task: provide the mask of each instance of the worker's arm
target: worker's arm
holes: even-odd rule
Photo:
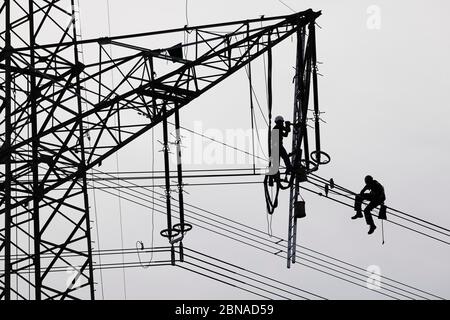
[[[287,124],[284,126],[283,127],[282,133],[283,137],[287,137],[290,131],[291,131],[290,126],[290,122],[288,121],[284,122]]]
[[[361,190],[360,194],[362,194],[360,195],[364,194],[364,192],[370,189],[367,185]]]

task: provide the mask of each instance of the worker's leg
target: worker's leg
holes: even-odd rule
[[[363,216],[362,212],[362,208],[361,208],[363,200],[370,200],[370,196],[367,194],[362,194],[364,195],[357,194],[355,197],[354,209],[356,212],[356,214],[351,218],[353,219],[362,218]]]
[[[372,200],[366,207],[364,210],[364,216],[367,224],[371,226],[372,225],[374,225],[373,216],[372,218],[371,212],[376,206],[374,202]]]
[[[356,195],[355,197],[354,210],[357,212],[361,212],[362,208],[361,209],[362,204],[362,200],[363,200],[361,196],[360,195]]]
[[[376,228],[373,218],[371,214],[371,211],[379,205],[382,204],[378,201],[370,201],[370,203],[368,204],[364,210],[364,214],[366,222],[370,227],[369,232],[367,233],[372,234]]]
[[[285,146],[280,146],[280,156],[283,160],[284,161],[287,172],[292,171],[292,166],[289,157],[285,148],[283,147]]]

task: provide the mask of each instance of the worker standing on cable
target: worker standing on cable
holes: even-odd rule
[[[365,187],[361,191],[359,195],[356,195],[354,208],[357,214],[351,218],[353,219],[362,218],[361,207],[363,200],[368,200],[369,203],[364,210],[364,215],[366,222],[370,227],[368,234],[372,234],[376,228],[373,218],[370,211],[378,206],[383,204],[386,199],[385,194],[384,188],[378,181],[374,180],[372,176],[368,175],[365,178]],[[371,191],[367,194],[366,191]]]
[[[273,129],[278,129],[279,133],[279,154],[280,156],[283,160],[285,164],[286,169],[286,173],[291,172],[292,170],[292,166],[287,152],[283,145],[283,137],[287,137],[289,133],[292,130],[290,129],[291,123],[288,121],[284,121],[284,119],[282,116],[278,115],[275,119],[275,125]]]

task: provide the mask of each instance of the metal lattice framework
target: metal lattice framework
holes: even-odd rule
[[[82,41],[76,19],[77,13],[74,0],[49,1],[45,0],[5,0],[0,2],[0,144],[0,254],[4,259],[0,280],[0,299],[95,299],[88,197],[86,175],[88,170],[99,165],[108,157],[178,111],[182,107],[285,39],[301,31],[307,25],[314,27],[314,21],[320,14],[310,10],[286,16],[250,20]],[[79,268],[76,286],[67,283],[65,274],[53,270],[75,266]],[[170,219],[170,195],[168,201],[168,233],[173,230]],[[114,75],[116,84],[107,85]],[[188,35],[190,42],[180,43]],[[110,53],[110,45],[114,50],[114,58]],[[30,285],[34,291],[28,295]]]

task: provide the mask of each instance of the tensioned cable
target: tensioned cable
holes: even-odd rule
[[[216,213],[197,207],[193,205],[187,204],[187,206],[193,207],[200,211],[205,212],[223,219],[230,222],[246,228],[261,234],[265,236],[265,232],[250,226],[246,224],[241,223]],[[299,245],[297,244],[296,246],[301,249],[304,249],[320,255],[338,262],[352,267],[360,270],[366,272],[366,269],[359,267],[355,265],[322,253],[304,246]],[[441,299],[442,298],[431,293],[422,290],[415,287],[410,286],[406,284],[385,276],[382,276],[383,280],[388,280],[396,283],[435,297]],[[282,242],[287,244],[287,240],[277,236],[271,236],[276,239],[275,244]],[[260,236],[254,235],[261,239],[269,240],[264,238]],[[319,260],[324,261],[324,260],[311,256],[312,257]],[[335,264],[332,265],[336,266],[341,267]],[[301,252],[300,254],[306,254]]]
[[[229,147],[231,147],[236,150],[242,151],[243,152],[247,152],[238,148],[234,147],[224,144],[225,145]],[[220,142],[214,139],[207,137],[203,135],[201,136],[211,139],[213,141],[220,143]],[[195,130],[194,133],[196,133]]]
[[[245,281],[240,280],[232,276],[223,274],[218,272],[195,264],[189,263],[190,264],[212,273],[214,273],[240,283],[271,294],[284,298],[287,298],[274,292],[254,285]],[[96,269],[106,269],[121,268],[140,267],[136,262],[128,262],[126,263],[115,263],[103,264],[94,268]],[[102,250],[106,252],[100,254],[119,254],[127,249],[111,249],[109,250]],[[163,261],[157,261],[151,265],[153,266],[166,265],[171,265],[167,259]],[[251,280],[272,288],[271,285],[262,281],[256,280],[249,277],[243,276],[244,277]],[[66,270],[64,266],[58,266],[53,269],[52,272],[64,271]],[[225,268],[217,265],[213,265],[213,266],[234,274],[237,273],[229,269]],[[234,287],[250,292],[254,294],[259,294],[253,291],[246,290],[245,288],[237,286],[238,285],[230,284]],[[162,247],[159,251],[163,251],[170,252],[170,247]],[[191,257],[194,259],[210,265],[207,261],[195,257]],[[259,275],[261,278],[265,276],[254,272],[255,275]],[[288,291],[280,288],[276,288],[280,290],[288,292]],[[303,290],[293,287],[301,292]],[[295,295],[295,293],[289,292],[290,294]],[[159,252],[156,250],[150,250],[152,251]],[[30,273],[30,270],[25,271]],[[263,296],[264,297],[269,299],[269,297]],[[250,269],[246,271],[251,272]],[[133,250],[132,248],[127,250]]]
[[[276,250],[278,248],[271,247]],[[147,200],[144,199],[140,199],[145,201]],[[403,289],[399,289],[401,290],[406,291]],[[364,277],[366,278],[365,275]],[[198,218],[197,220],[199,220]],[[252,240],[251,238],[250,240]],[[253,241],[255,241],[254,239]],[[327,263],[329,263],[328,261]],[[398,289],[400,288],[396,288]],[[423,296],[422,298],[424,298]],[[135,195],[135,197],[136,197],[136,196]],[[128,200],[129,200],[129,199],[128,198]],[[144,206],[145,206],[145,205],[144,204]],[[217,227],[217,226],[216,225],[216,227]],[[248,238],[248,237],[247,236],[247,238]],[[315,258],[315,257],[314,256],[314,258]],[[317,259],[317,258],[316,257],[316,259]],[[322,259],[322,261],[323,261],[323,260]],[[338,267],[339,267],[339,266],[338,265]],[[341,268],[342,268],[342,267],[341,266]],[[345,269],[345,268],[344,267],[344,269]],[[347,268],[347,270],[348,270],[348,269]],[[351,271],[351,270],[350,269],[350,271]],[[358,280],[359,280],[359,279],[358,278]]]
[[[360,279],[332,268],[319,264],[321,266],[342,274],[360,281],[365,281],[367,278],[367,276],[354,271],[324,260],[310,255],[305,253],[301,253],[301,254],[329,264],[345,270],[356,274],[363,277],[363,279]],[[271,246],[278,243],[271,243],[271,245],[265,244],[260,241],[252,239],[248,236],[248,231],[245,236],[238,233],[232,231],[226,230],[227,231],[238,236],[265,246],[271,249],[278,251],[277,253],[270,251],[266,250],[256,246],[256,248],[267,252],[276,255],[283,250],[279,248]],[[218,226],[204,221],[198,218],[193,217],[189,215],[185,216],[190,217],[224,231],[223,227],[229,227],[231,226],[222,223]],[[388,284],[388,285],[411,294],[413,294],[421,298],[425,299],[427,298],[419,295],[392,285]],[[391,290],[385,289],[387,290],[403,296],[409,298],[409,297],[397,292]],[[317,264],[317,262],[306,259],[302,259],[305,261],[308,261],[312,263]],[[365,286],[351,282],[353,284],[366,288]],[[232,237],[230,239],[236,240],[241,242],[243,242]],[[339,279],[347,281],[348,280],[338,277]],[[245,244],[250,245],[249,243],[244,241]],[[213,231],[207,228],[205,228],[209,231]],[[266,241],[268,240],[263,238],[261,239]],[[304,264],[305,266],[310,267],[309,265]],[[193,211],[187,210],[188,213]],[[164,207],[163,204],[159,206]],[[203,216],[203,217],[208,219],[207,217]],[[318,269],[314,268],[312,269],[316,270]]]
[[[257,158],[261,160],[268,161],[268,160],[264,158],[257,155],[252,154],[252,153],[228,144],[226,144],[226,143],[204,135],[195,131],[182,126],[179,127],[189,132],[196,135],[200,136],[204,138],[215,142],[223,145],[229,148],[231,148],[237,151],[239,151],[245,153],[250,156]],[[175,123],[167,122],[173,126],[175,126]]]
[[[417,217],[399,210],[389,207],[387,207],[387,208],[400,214],[402,214],[408,217],[419,221],[425,223],[442,230],[445,231],[450,232],[450,229],[440,226],[436,224]],[[352,200],[354,199],[347,194],[355,195],[358,194],[350,190],[335,183],[334,182],[335,187],[336,187],[344,192],[348,193],[346,194],[339,194]],[[326,184],[329,184],[329,180],[327,180],[324,178],[316,174],[312,174],[312,179],[319,182]],[[420,224],[412,221],[397,215],[394,215],[405,220],[418,224],[427,228],[430,228]],[[449,234],[442,233],[448,236],[450,236]],[[440,231],[435,231],[438,232]]]
[[[220,215],[215,214],[210,211],[205,210],[198,207],[187,204],[187,206],[197,208],[197,209],[220,217],[226,220],[242,225],[243,224],[238,223],[233,220],[228,219]],[[430,295],[434,295],[433,294],[420,290],[420,289],[409,286],[409,287],[421,292],[426,293]],[[147,202],[149,201],[135,195],[130,195]],[[388,279],[403,285],[408,286],[400,282],[391,279],[386,277],[386,279]],[[136,193],[141,194],[144,196],[148,197],[149,196],[139,191],[135,191]],[[224,226],[224,224],[216,220],[212,219],[214,221],[221,224],[221,226]],[[355,272],[348,269],[343,268],[339,266],[337,266],[347,271]],[[305,247],[301,247],[309,250],[314,252],[315,251]],[[210,218],[200,215],[204,218],[210,219]],[[247,226],[246,227],[254,230],[258,229],[251,228]],[[196,213],[190,210],[187,210],[189,212],[194,213]],[[277,248],[272,247],[272,249],[278,250],[277,249]],[[401,290],[408,292],[409,291],[403,290],[405,289],[399,289]],[[397,290],[398,289],[400,288],[394,286]],[[419,295],[418,295],[419,297],[423,298],[425,298]],[[128,183],[133,185],[133,183],[129,182]],[[234,227],[227,225],[228,226],[232,228],[234,228]],[[259,237],[261,239],[266,240],[266,239]],[[341,261],[338,259],[336,259],[336,261]],[[157,194],[162,195],[162,194],[157,193]],[[246,231],[240,230],[241,231],[245,232]],[[316,259],[318,258],[314,257],[312,257]],[[362,271],[362,268],[358,268],[361,269]],[[335,263],[334,266],[336,266]],[[364,274],[363,277],[365,277]],[[260,231],[258,230],[259,233]],[[278,238],[281,239],[283,238]],[[323,255],[326,256],[328,255]],[[322,259],[317,259],[320,260]]]
[[[293,12],[295,12],[295,10],[283,1],[282,0],[278,0],[278,1]]]
[[[263,184],[263,182],[259,181],[239,181],[235,182],[221,182],[213,183],[215,182],[205,183],[183,183],[184,186],[215,186],[236,185],[244,185],[259,184]],[[163,187],[166,185],[164,184],[160,184],[158,185],[147,185],[125,186],[112,186],[96,187],[97,190],[106,189],[136,189],[140,188],[159,187]]]
[[[247,154],[253,156],[250,152],[244,150],[227,144],[223,142],[196,132],[192,130],[186,128],[182,128],[192,133],[200,136],[207,139],[233,149]],[[447,231],[450,231],[450,230],[429,222],[425,220],[418,218],[417,218],[412,215],[407,214],[408,216],[413,217],[419,220],[435,226]],[[424,233],[408,227],[388,220],[390,223],[398,225],[404,227],[404,228],[417,233],[425,235]],[[428,235],[428,237],[448,244],[447,242],[440,240],[434,237]],[[404,213],[401,211],[397,210],[390,207],[387,207],[390,209],[399,213]],[[352,193],[348,189],[338,186],[339,187],[343,190]],[[256,155],[254,156],[256,157],[263,160],[267,160],[260,157]],[[326,179],[322,178],[320,178],[324,180]]]
[[[136,248],[126,248],[122,249],[120,248],[112,248],[110,249],[92,250],[92,253],[96,255],[107,256],[123,254],[127,255],[128,254],[136,254]],[[162,247],[157,247],[139,250],[142,252],[140,253],[163,252],[170,252],[172,248],[168,246]],[[70,252],[61,253],[61,257],[67,258],[70,257],[78,257],[80,253],[86,254],[89,252],[85,250],[81,250],[76,253]],[[53,259],[54,255],[51,253],[43,253],[41,256],[42,259]],[[18,253],[20,254],[10,256],[17,259],[26,258],[30,256],[27,254],[22,254]],[[0,261],[4,261],[4,258],[0,258]],[[0,277],[4,277],[2,274]]]
[[[268,297],[255,292],[248,289],[243,288],[236,285],[220,279],[196,270],[191,269],[183,265],[175,265],[178,266],[180,268],[184,269],[202,276],[222,283],[239,289],[243,290],[269,300],[271,299]]]
[[[198,207],[193,206],[188,204],[188,206],[194,207],[199,209],[203,211],[211,213],[210,211],[207,211]],[[141,194],[145,196],[147,196],[146,194],[136,191],[136,193]],[[148,201],[146,200],[141,198],[133,195],[132,196],[139,198],[144,201]],[[225,219],[227,219],[222,216],[218,215],[219,216]],[[225,224],[221,223],[221,227],[222,226]],[[234,222],[233,220],[228,219],[229,221],[233,221]],[[127,183],[131,184],[133,183],[129,182]],[[420,291],[420,289],[414,288],[416,289]],[[219,223],[216,219],[215,222],[217,222]],[[428,294],[432,295],[433,294],[427,293]],[[388,279],[390,278],[385,278]],[[202,217],[204,217],[203,215]],[[235,223],[237,223],[236,221]],[[276,249],[275,247],[274,249]],[[412,286],[411,288],[413,288]],[[424,292],[423,290],[422,292]]]
[[[223,142],[196,132],[192,130],[186,128],[182,128],[192,133],[200,136],[207,139],[233,149],[247,154],[253,156],[250,152],[247,151],[234,146],[229,145]],[[408,216],[409,217],[413,218],[425,223],[432,225],[445,231],[449,231],[450,233],[450,229],[446,228],[443,227],[438,225],[416,217],[399,210],[395,209],[391,207],[387,207],[390,209],[398,213],[400,213]],[[352,194],[356,194],[348,189],[338,185],[339,184],[335,184],[335,186],[348,193]],[[328,183],[329,180],[327,180],[315,174],[310,174],[314,177],[322,179],[324,182]],[[254,156],[262,160],[268,160],[261,158],[256,155]]]
[[[427,237],[445,244],[450,245],[450,242],[440,239],[425,233],[412,228],[390,220],[386,220],[392,224],[402,227],[416,233],[423,235]],[[333,198],[329,196],[325,196],[320,192],[315,191],[306,187],[302,186],[302,189],[306,190],[319,196],[324,197],[333,201],[339,203],[348,207],[353,208],[353,206],[337,199]]]
[[[230,239],[254,248],[271,254],[279,257],[285,259],[285,257],[279,255],[273,252],[266,249],[242,240],[233,237],[219,231],[213,230],[209,228],[191,221],[190,222],[192,225],[203,229]],[[368,289],[365,285],[360,284],[337,275],[317,268],[302,262],[298,263],[297,261],[297,265],[302,265],[322,273],[326,274],[330,276],[344,281],[349,283],[363,288]],[[340,273],[346,276],[352,277],[345,273],[339,271],[335,269],[318,264],[320,267],[326,268],[334,272]],[[131,202],[144,207],[149,207],[144,204],[140,202],[124,197],[123,198]],[[378,291],[374,291],[377,293],[389,297],[393,299],[398,299],[388,294]],[[200,219],[185,214],[186,217],[192,218],[200,221],[206,223]],[[156,209],[154,210],[162,214],[166,214],[166,212]],[[103,190],[103,191],[112,195],[116,197],[116,194]],[[238,234],[238,236],[245,238],[247,237]],[[215,226],[213,226],[221,230],[222,228]],[[309,259],[308,262],[312,262]],[[313,262],[311,263],[317,264]]]
[[[301,292],[309,294],[319,298],[325,299],[324,297],[320,296],[285,283],[275,279],[250,270],[227,262],[223,260],[218,259],[217,260],[224,264],[229,265],[249,273],[257,276],[277,283],[291,288]],[[107,250],[102,250],[102,252],[95,252],[102,255],[127,254],[133,254],[135,249],[109,249]],[[306,297],[297,294],[284,289],[278,287],[274,287],[270,284],[266,282],[254,279],[250,277],[239,274],[239,276],[246,278],[264,285],[302,298],[307,299]],[[206,264],[212,265],[213,267],[221,269],[234,274],[238,274],[232,270],[216,264],[213,264],[203,259],[190,255],[184,255],[190,257],[195,260],[200,261]],[[124,268],[129,267],[129,264],[132,264],[132,268],[136,266],[136,262],[128,262],[123,264],[121,263],[112,263],[100,265],[95,266],[95,269],[105,268],[105,266],[111,266],[113,265],[118,267],[123,266]],[[169,247],[161,247],[156,250],[146,250],[143,252],[170,252],[171,248]],[[185,248],[185,250],[188,250],[196,254],[204,256],[213,259],[216,259],[193,249]],[[235,278],[229,277],[236,281],[244,283],[248,285],[251,285]],[[266,291],[272,294],[277,295],[276,293],[270,291]],[[70,256],[70,253],[63,256],[65,257]],[[169,262],[167,259],[161,262]],[[55,269],[55,272],[61,270]],[[207,271],[214,272],[213,270],[209,270]],[[66,268],[64,267],[56,267],[59,268]],[[162,261],[156,261],[157,263]],[[257,288],[263,290],[265,289]]]
[[[196,132],[192,130],[186,128],[182,128],[184,129],[195,134],[203,137],[212,141],[241,152],[251,155],[251,153],[247,151],[241,149],[234,146],[231,146],[225,143],[204,135]],[[393,224],[398,225],[408,230],[421,234],[438,241],[448,244],[447,242],[426,234],[420,231],[414,229],[392,221],[387,220]],[[428,222],[425,220],[419,218],[415,218],[427,223],[431,225],[434,225],[439,228],[445,230],[449,230],[447,229],[439,226]],[[401,212],[401,211],[388,207],[392,210],[397,212]],[[266,160],[256,155],[254,156],[258,158],[264,160]],[[346,191],[349,192],[352,192],[342,187],[341,188]],[[411,215],[407,216],[413,217],[415,217]],[[330,197],[327,198],[331,199]]]
[[[192,222],[189,222],[194,226],[199,227],[214,233],[219,234],[226,237],[247,245],[257,249],[265,251],[272,254],[272,252],[260,247],[253,245],[252,244],[232,237],[228,236],[225,234],[218,232],[196,223]],[[131,202],[139,205],[145,207],[149,207],[144,204],[128,198],[124,197],[123,198]],[[195,219],[200,221],[204,223],[201,219],[196,218],[189,215],[185,214],[186,217]],[[167,213],[166,212],[156,209],[154,210],[157,212],[165,215]],[[104,190],[104,192],[108,193],[114,196],[116,196],[116,194]],[[217,226],[213,226],[216,227],[217,229]]]
[[[264,292],[267,293],[277,296],[278,298],[282,298],[288,300],[289,298],[280,294],[275,293],[271,291],[267,290],[251,284],[247,282],[242,280],[238,280],[230,276],[224,274],[217,271],[212,270],[189,261],[185,261],[184,263],[194,266],[200,269],[206,270],[213,273],[217,274],[225,278],[231,279],[242,284]],[[266,296],[264,297],[271,300],[273,300],[272,299]]]
[[[418,222],[413,221],[407,218],[402,217],[397,214],[393,214],[393,213],[388,211],[389,214],[398,218],[409,222],[422,227],[443,235],[449,237],[450,235],[442,231],[436,230],[431,227]],[[415,229],[411,228],[399,223],[390,220],[386,220],[391,223],[398,225],[415,232],[426,236],[433,239],[449,244],[445,241]],[[408,215],[425,223],[443,230],[448,230],[445,228],[440,226],[422,219],[416,218],[412,215]],[[344,197],[353,201],[354,199],[347,195],[340,192],[334,190],[330,190],[329,192]],[[321,189],[325,187],[314,182],[308,181],[307,182]],[[349,207],[353,207],[352,205],[341,201],[341,203]],[[326,197],[331,199],[328,195]],[[354,194],[351,190],[350,192]]]
[[[185,249],[193,254],[184,254],[186,256],[218,269],[238,275],[243,278],[247,279],[246,281],[239,280],[234,277],[235,281],[241,281],[247,285],[254,286],[254,285],[247,282],[249,279],[250,280],[269,287],[295,296],[300,298],[309,299],[304,296],[300,295],[288,290],[280,288],[276,285],[270,284],[264,281],[255,279],[254,277],[248,276],[232,270],[231,271],[230,267],[236,268],[240,270],[240,272],[244,271],[258,277],[263,278],[270,281],[293,288],[303,293],[309,294],[317,298],[326,299],[322,296],[317,295],[308,291],[289,285],[277,280],[272,278],[236,265],[229,263],[223,260],[217,259],[211,256],[203,254],[195,250],[187,248]],[[263,289],[259,287],[258,289],[278,296],[282,298],[289,299],[288,297],[284,296],[269,290]],[[217,261],[215,263],[211,262],[204,259],[206,258]],[[202,258],[197,257],[194,255],[201,255]],[[222,263],[222,265],[217,265],[218,262]],[[203,268],[203,267],[197,265],[198,267]],[[190,261],[184,261],[190,263]]]
[[[256,272],[229,262],[223,260],[204,253],[189,248],[185,248],[186,250],[191,252],[202,256],[232,267],[236,268],[240,270],[266,279],[272,281],[276,283],[299,291],[305,293],[307,293],[321,299],[327,299],[322,296],[317,295],[308,291],[304,290],[283,282],[275,279],[271,277],[266,276]],[[297,296],[302,298],[307,299],[306,297],[297,295],[288,291],[281,289],[281,290],[286,292]],[[187,254],[185,254],[186,256],[203,261],[203,260],[197,258],[191,255]],[[273,287],[276,288],[278,287]]]

